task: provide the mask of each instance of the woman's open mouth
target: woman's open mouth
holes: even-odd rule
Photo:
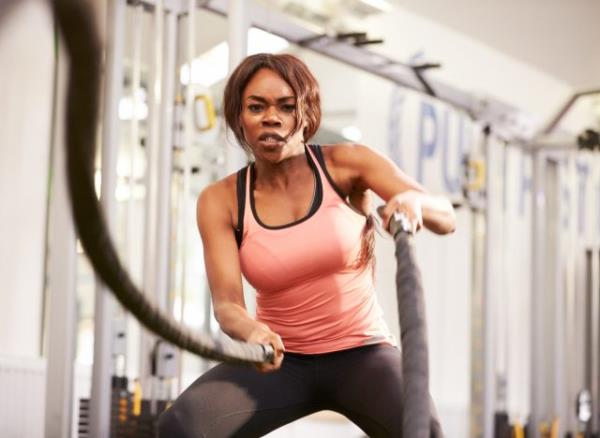
[[[267,133],[261,135],[258,140],[260,144],[266,147],[279,147],[284,145],[286,141],[284,137],[274,133]]]

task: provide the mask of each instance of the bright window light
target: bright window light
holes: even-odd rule
[[[250,55],[260,53],[277,53],[287,48],[290,44],[285,39],[277,36],[265,31],[253,27],[249,29],[248,36],[248,54]]]
[[[192,83],[204,86],[209,87],[224,79],[228,74],[229,53],[228,42],[221,42],[197,58],[192,61]],[[289,45],[287,41],[282,38],[253,27],[248,31],[248,54],[265,53],[276,53],[282,51]],[[190,79],[189,64],[184,64],[181,69],[180,78],[182,84],[187,85]]]
[[[392,9],[390,4],[385,0],[361,0],[362,2],[363,3],[376,9],[378,9],[383,12],[388,12]]]
[[[362,137],[362,133],[358,127],[354,126],[347,126],[343,128],[342,128],[341,132],[342,136],[351,141],[355,142],[359,142]]]
[[[227,42],[221,42],[197,58],[192,61],[192,82],[207,87],[211,86],[223,79],[227,75],[228,67],[229,50]],[[188,85],[190,73],[188,63],[181,68],[181,82]]]

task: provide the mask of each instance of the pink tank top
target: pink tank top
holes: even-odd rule
[[[369,344],[383,343],[396,344],[386,325],[376,298],[371,267],[356,268],[355,264],[361,248],[362,231],[365,225],[365,216],[357,212],[345,201],[329,175],[319,146],[312,145],[306,148],[307,159],[315,175],[315,189],[312,205],[307,215],[294,223],[272,227],[262,223],[255,210],[253,197],[254,175],[252,164],[247,168],[244,189],[238,184],[239,193],[245,193],[243,216],[243,229],[238,237],[241,241],[239,252],[242,274],[256,290],[258,320],[280,335],[288,352],[315,354],[336,351]]]

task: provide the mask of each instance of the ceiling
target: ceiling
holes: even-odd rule
[[[600,1],[594,0],[396,0],[389,0],[394,5],[427,18],[464,34],[534,67],[568,84],[576,91],[591,89],[600,89]]]
[[[600,40],[600,27],[595,22],[600,18],[600,0],[411,0],[387,0],[387,3],[453,30],[490,47],[514,59],[531,66],[564,83],[566,91],[576,92],[600,88],[600,51],[596,46]],[[336,28],[344,24],[338,17],[350,19],[350,24],[359,24],[368,16],[381,14],[383,10],[367,9],[360,5],[371,4],[379,0],[254,0],[273,9],[278,8],[313,25],[326,29]],[[226,18],[200,9],[197,15],[199,23],[196,27],[196,51],[201,53],[227,39],[228,27]],[[569,112],[579,114],[593,105],[579,105],[583,110]],[[600,99],[595,96],[592,99],[600,109]],[[144,39],[145,47],[150,51],[149,39]],[[549,106],[554,114],[554,106]],[[387,35],[379,35],[385,39]]]

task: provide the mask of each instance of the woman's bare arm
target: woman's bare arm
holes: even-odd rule
[[[453,208],[449,200],[442,196],[435,196],[430,194],[415,180],[404,173],[388,158],[366,146],[355,144],[340,144],[332,146],[329,153],[330,159],[334,166],[343,170],[347,178],[351,179],[354,190],[361,191],[370,189],[383,199],[387,203],[383,211],[384,225],[387,229],[389,219],[394,211],[404,211],[408,214],[410,219],[416,222],[418,227],[423,225],[430,230],[438,234],[445,234],[453,232],[455,228],[455,216]]]
[[[215,316],[222,330],[232,338],[248,342],[271,344],[278,353],[274,364],[261,367],[263,371],[279,368],[283,357],[283,344],[279,336],[270,330],[268,326],[255,320],[247,311],[244,300],[237,244],[234,235],[231,214],[224,200],[228,198],[227,187],[223,181],[207,187],[200,195],[197,204],[197,221],[203,244],[204,252],[205,266],[212,298]]]

